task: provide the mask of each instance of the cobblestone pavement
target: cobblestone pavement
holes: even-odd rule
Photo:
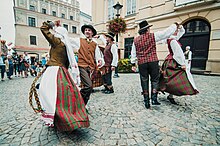
[[[80,129],[76,130],[71,133],[66,132],[62,133],[43,125],[40,119],[40,115],[34,113],[28,103],[28,94],[31,82],[34,81],[32,77],[24,79],[19,78],[15,78],[11,81],[7,80],[0,83],[0,141],[0,145],[40,145],[45,146],[60,145],[87,145],[91,146],[96,145],[100,146],[105,145],[136,145],[143,146],[147,145],[151,146],[155,145],[160,146],[173,146],[214,145],[220,145],[220,93],[219,89],[220,85],[220,77],[210,76],[194,75],[194,79],[197,84],[200,94],[193,96],[178,97],[176,100],[180,105],[171,105],[167,100],[165,95],[159,95],[159,100],[162,104],[159,106],[154,106],[148,111],[144,106],[142,97],[140,94],[141,91],[139,78],[139,74],[120,74],[120,78],[114,78],[113,82],[115,90],[114,94],[105,95],[100,92],[101,88],[96,88],[89,102],[88,107],[91,126],[86,129]]]

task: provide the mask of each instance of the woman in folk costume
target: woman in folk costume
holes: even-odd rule
[[[169,53],[164,62],[162,66],[160,80],[160,89],[163,93],[163,91],[170,93],[170,94],[167,98],[172,104],[176,104],[175,99],[174,101],[173,95],[179,96],[186,95],[194,95],[198,93],[198,91],[195,85],[192,75],[188,69],[186,67],[184,55],[182,50],[181,45],[178,40],[179,40],[181,36],[185,33],[185,31],[182,25],[180,25],[175,32],[167,41]]]
[[[77,86],[80,84],[79,71],[69,39],[67,30],[63,27],[59,26],[55,29],[55,35],[51,34],[49,30],[53,28],[54,23],[50,22],[51,23],[44,22],[40,28],[43,34],[51,46],[50,53],[50,58],[46,65],[46,68],[43,72],[42,78],[40,82],[39,91],[39,96],[40,100],[38,99],[35,86],[35,83],[41,75],[41,74],[35,79],[32,85],[30,93],[29,101],[32,107],[36,112],[38,111],[42,112],[42,119],[46,125],[55,126],[58,130],[63,131],[71,131],[78,128],[83,127],[89,127],[89,120],[86,111],[84,102],[80,94],[80,92]],[[35,109],[32,104],[32,95],[34,94],[38,109]],[[68,71],[68,70],[69,64],[71,68],[71,76]],[[40,107],[42,103],[42,108]]]

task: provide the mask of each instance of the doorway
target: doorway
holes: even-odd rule
[[[186,46],[190,46],[190,50],[192,51],[192,63],[191,65],[193,69],[205,70],[206,68],[206,63],[208,59],[209,46],[210,36],[210,32],[211,28],[209,23],[206,21],[202,19],[195,19],[188,21],[182,25],[184,26],[186,32],[180,40],[180,41],[182,45],[183,51],[185,51]]]

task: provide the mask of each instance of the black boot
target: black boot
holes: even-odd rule
[[[151,100],[152,104],[153,105],[158,105],[162,104],[158,102],[157,97],[157,93],[153,93],[151,94],[151,98],[152,102]]]
[[[145,106],[148,110],[150,108],[149,97],[149,95],[144,95],[144,100]]]
[[[167,97],[168,100],[173,104],[177,105],[177,104],[174,99],[172,94],[169,94]]]
[[[100,90],[103,92],[101,93],[106,93],[104,92],[108,90],[107,85],[104,85],[104,89]]]
[[[114,93],[114,91],[113,86],[112,88],[109,89],[108,87],[107,90],[103,93],[108,94]]]

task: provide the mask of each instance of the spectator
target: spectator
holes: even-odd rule
[[[41,63],[43,67],[46,65],[47,61],[45,57],[42,57]]]
[[[12,80],[10,79],[13,79],[11,77],[13,74],[13,63],[12,56],[11,55],[7,55],[7,58],[5,62],[6,67],[6,71],[8,79]]]
[[[0,62],[1,76],[1,81],[4,81],[5,67],[5,59],[3,58],[5,58],[3,53],[1,51],[0,54]]]

